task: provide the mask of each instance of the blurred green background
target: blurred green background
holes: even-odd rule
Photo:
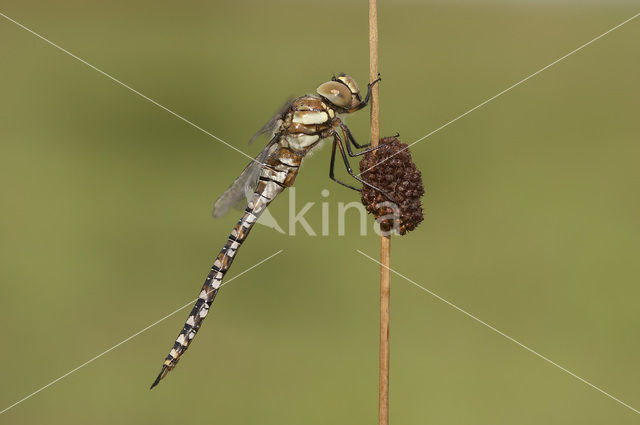
[[[413,157],[423,173],[425,221],[414,233],[393,240],[392,267],[636,408],[640,408],[640,321],[638,317],[640,220],[640,119],[640,21],[634,21],[413,147]],[[206,272],[238,216],[235,212],[217,222],[209,216],[212,202],[248,163],[244,157],[0,17],[0,174],[2,181],[0,232],[1,319],[4,343],[0,356],[0,411],[196,297]],[[213,312],[179,367],[154,391],[148,390],[188,312],[182,311],[0,416],[0,423],[15,424],[373,424],[377,417],[378,266],[356,252],[378,256],[377,235],[359,236],[357,212],[351,213],[346,236],[335,236],[337,203],[357,201],[356,194],[327,180],[329,148],[307,160],[296,183],[298,204],[317,202],[306,217],[319,230],[321,189],[330,189],[331,236],[284,235],[258,225],[228,275],[232,277],[282,248],[284,252],[223,288]],[[7,0],[0,11],[243,150],[255,156],[262,147],[245,143],[288,96],[309,93],[334,73],[347,71],[365,86],[368,73],[367,2],[291,2],[43,1]],[[405,2],[380,1],[381,131],[410,143],[638,12],[636,3],[606,2]],[[640,416],[399,278],[392,278],[391,422],[397,424],[637,424]],[[367,139],[368,111],[347,119],[358,139]],[[270,209],[281,224],[287,223],[287,195]]]

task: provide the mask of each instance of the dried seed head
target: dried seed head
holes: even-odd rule
[[[395,228],[402,235],[416,228],[419,223],[423,221],[423,214],[421,200],[424,190],[421,177],[421,173],[416,167],[411,157],[408,146],[395,137],[388,137],[380,140],[378,149],[366,153],[360,163],[360,169],[364,180],[379,189],[379,191],[365,184],[361,191],[361,199],[367,210],[375,216],[381,227],[382,231],[389,232]],[[384,195],[388,195],[391,199]]]

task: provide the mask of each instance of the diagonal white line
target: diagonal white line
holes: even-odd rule
[[[640,411],[629,405],[579,376],[548,358],[518,341],[475,316],[471,314],[444,298],[424,287],[414,281],[391,268],[381,263],[377,260],[361,251],[357,249],[357,252],[383,267],[386,268],[396,275],[402,278],[462,313],[490,329],[542,359],[570,375],[594,389],[633,411],[637,414],[640,414]]]
[[[249,155],[194,123],[168,108],[164,106],[111,75],[91,64],[55,43],[6,15],[0,12],[0,16],[1,16],[44,41],[54,47],[84,64],[101,74],[155,105],[207,135],[222,143],[228,147],[250,159],[252,161],[260,163]]]
[[[510,86],[460,115],[425,135],[394,154],[373,165],[373,166],[359,173],[358,176],[385,162],[394,156],[445,128],[462,118],[478,109],[520,85],[539,74],[556,64],[574,54],[629,22],[638,17],[640,14],[639,12],[631,17],[573,50],[514,84]]]
[[[184,309],[194,303],[198,299],[196,298],[156,321],[106,350],[59,377],[37,390],[0,411],[0,415],[4,413],[35,395],[82,368],[129,341],[144,332]],[[284,251],[280,250],[243,271],[230,279],[221,285],[222,286],[227,284],[269,260]]]

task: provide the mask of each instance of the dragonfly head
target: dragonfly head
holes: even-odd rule
[[[353,78],[343,73],[336,77],[334,76],[331,81],[326,82],[320,85],[317,89],[317,93],[322,97],[340,109],[348,111],[357,107],[361,102],[360,92],[357,84]]]

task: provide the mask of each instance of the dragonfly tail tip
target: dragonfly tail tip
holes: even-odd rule
[[[158,375],[153,383],[150,387],[150,389],[152,389],[159,384],[159,383],[166,374],[167,370],[167,366],[165,365],[164,364],[161,371]]]

